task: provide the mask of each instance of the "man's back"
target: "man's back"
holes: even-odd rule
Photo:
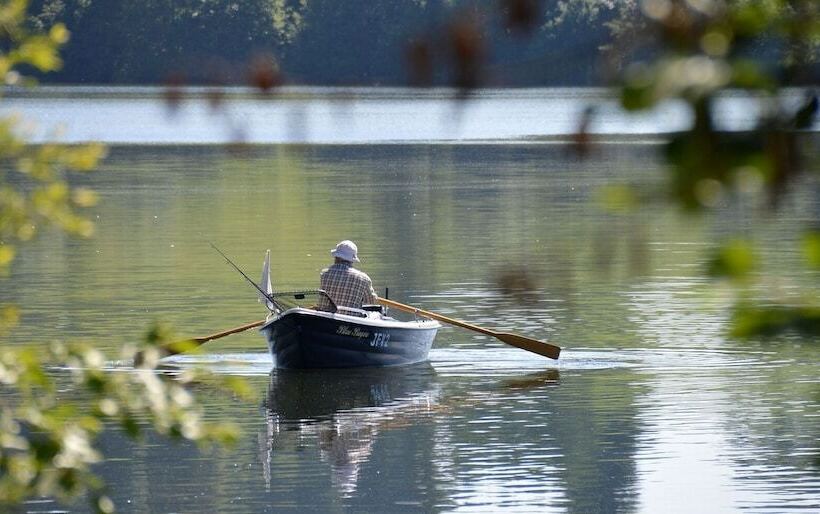
[[[337,262],[321,272],[320,286],[331,298],[336,305],[361,309],[362,305],[376,303],[377,299],[370,277],[365,273],[356,269],[349,262]],[[318,308],[324,311],[334,311],[332,307],[325,297],[320,297]]]

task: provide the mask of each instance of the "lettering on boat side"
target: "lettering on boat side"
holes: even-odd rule
[[[351,327],[344,325],[340,325],[337,330],[337,334],[347,336],[355,337],[365,339],[370,338],[370,332],[362,330],[358,327],[351,328]]]
[[[387,348],[390,337],[390,333],[384,332],[386,333],[376,333],[373,338],[370,342],[370,346],[376,348]]]
[[[351,327],[344,325],[340,325],[337,329],[336,334],[346,336],[360,338],[365,340],[369,339],[369,345],[374,348],[387,348],[390,337],[390,334],[386,332],[377,332],[373,334],[371,339],[371,333],[367,331],[363,330],[358,327]]]

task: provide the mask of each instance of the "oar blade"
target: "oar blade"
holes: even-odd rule
[[[528,351],[553,359],[558,359],[561,351],[560,347],[534,339],[525,337],[517,334],[507,333],[496,333],[496,338],[506,343],[521,349]]]

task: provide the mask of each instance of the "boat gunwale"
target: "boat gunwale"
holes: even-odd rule
[[[336,321],[369,326],[374,328],[393,329],[422,330],[440,329],[444,326],[436,320],[428,319],[421,319],[405,321],[394,319],[363,317],[334,313],[301,307],[294,307],[283,312],[267,320],[259,329],[261,332],[277,321],[288,315],[295,314],[324,318]]]

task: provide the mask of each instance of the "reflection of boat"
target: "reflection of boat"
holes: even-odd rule
[[[274,370],[271,375],[265,410],[268,431],[260,442],[266,483],[271,484],[271,460],[277,449],[292,445],[302,447],[315,445],[322,460],[330,465],[334,485],[344,495],[353,493],[357,486],[361,466],[369,460],[375,440],[382,431],[412,425],[432,415],[439,399],[438,385],[434,382],[435,373],[431,365],[427,362],[398,368],[365,368],[353,370]]]
[[[427,360],[428,354],[440,324],[432,320],[399,321],[383,314],[379,306],[374,306],[374,310],[345,309],[340,306],[336,312],[324,312],[302,307],[296,307],[275,313],[260,329],[265,335],[277,368],[344,368],[370,366],[390,366],[410,364]]]

